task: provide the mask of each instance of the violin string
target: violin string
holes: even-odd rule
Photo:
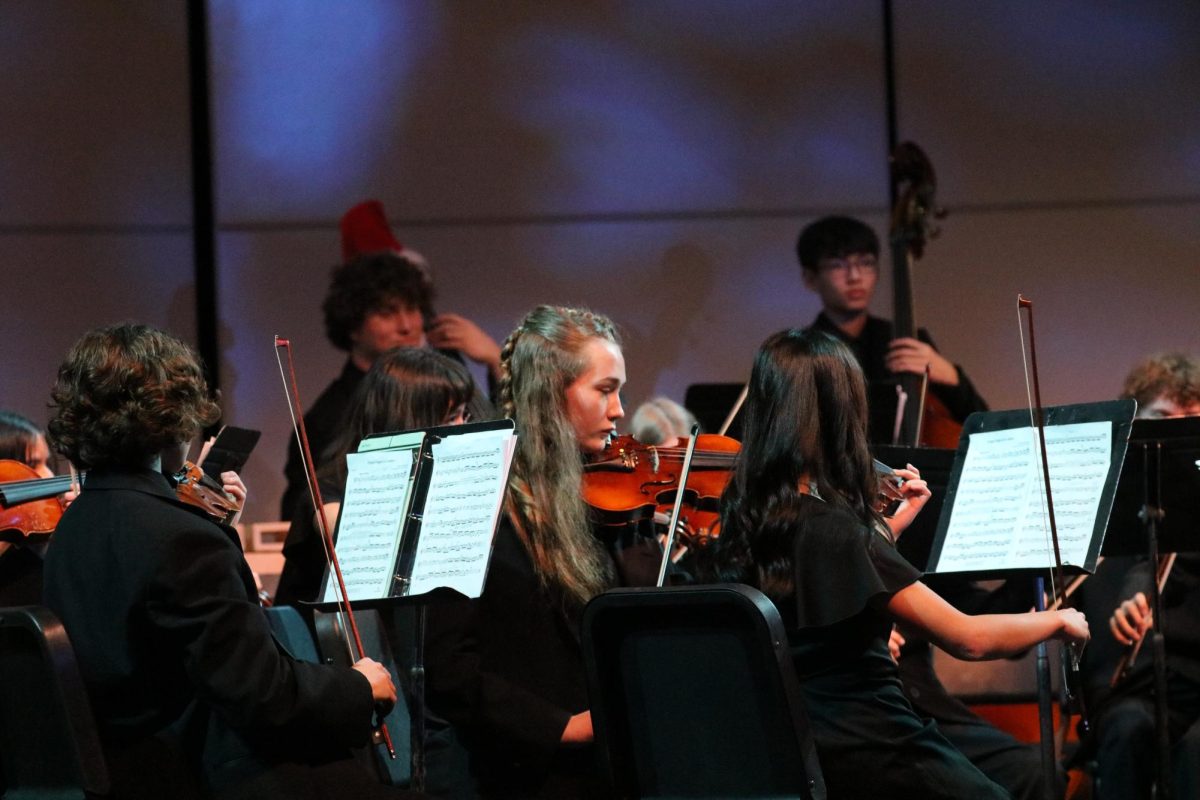
[[[718,451],[696,451],[695,458],[707,463],[731,463],[737,458],[737,453],[725,453]],[[685,450],[678,448],[655,448],[654,449],[662,460],[668,460],[683,461]]]

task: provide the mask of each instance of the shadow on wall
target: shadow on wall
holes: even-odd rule
[[[703,347],[706,337],[700,312],[706,305],[714,284],[715,265],[710,254],[696,245],[681,242],[666,249],[656,270],[646,272],[637,292],[638,299],[647,306],[652,322],[646,331],[631,328],[623,330],[627,362],[628,383],[632,388],[629,412],[641,401],[653,395],[657,377],[679,363],[686,349],[696,343]],[[682,403],[682,397],[672,398]]]

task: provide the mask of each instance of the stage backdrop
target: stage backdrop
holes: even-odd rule
[[[799,227],[822,213],[847,212],[887,228],[886,115],[882,10],[876,0],[450,3],[431,0],[214,0],[209,3],[219,272],[220,374],[227,422],[265,431],[245,477],[251,491],[248,521],[269,520],[276,512],[289,425],[271,346],[276,332],[295,341],[303,396],[311,402],[344,360],[324,339],[319,306],[339,249],[336,220],[352,204],[369,196],[383,200],[399,237],[429,258],[443,309],[468,315],[499,340],[537,302],[585,304],[613,315],[624,331],[629,377],[627,408],[657,393],[680,399],[688,383],[742,380],[760,340],[777,329],[809,322],[818,305],[802,286],[792,247]],[[1018,291],[1036,300],[1044,395],[1049,404],[1112,398],[1130,364],[1154,350],[1200,350],[1196,321],[1200,277],[1200,7],[1192,0],[1132,4],[1058,0],[971,4],[910,0],[895,6],[898,129],[934,159],[947,217],[916,271],[918,318],[996,408],[1019,406],[1025,397],[1015,311]],[[182,1],[7,0],[0,10],[0,257],[5,283],[0,403],[43,422],[54,369],[74,337],[90,326],[125,319],[145,320],[194,340],[185,15]],[[874,311],[889,316],[889,280],[884,276]]]

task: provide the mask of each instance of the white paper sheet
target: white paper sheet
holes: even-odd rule
[[[439,587],[448,587],[474,598],[482,593],[495,530],[507,483],[507,477],[516,441],[512,429],[507,428],[458,436],[449,436],[432,446],[433,466],[409,589],[409,594],[420,594]]]
[[[412,468],[423,434],[398,442],[399,449],[373,450],[347,454],[348,479],[338,522],[337,553],[350,601],[388,597],[392,586],[393,570],[399,553],[400,537],[412,490]],[[336,577],[330,574],[323,599],[326,603],[338,600]]]
[[[1054,564],[1037,431],[1029,427],[970,434],[969,446],[959,480],[947,532],[936,569],[937,573],[1025,568],[1045,568]],[[1112,423],[1103,421],[1049,426],[1045,429],[1051,488],[1063,565],[1084,565],[1111,459]]]

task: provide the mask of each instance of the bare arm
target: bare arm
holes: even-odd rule
[[[1015,655],[1042,641],[1052,638],[1081,643],[1086,642],[1089,636],[1086,619],[1083,614],[1074,609],[1016,614],[994,614],[971,616],[957,610],[922,583],[918,581],[894,594],[887,605],[888,612],[898,620],[922,632],[936,645],[952,655],[965,660],[986,660]]]

